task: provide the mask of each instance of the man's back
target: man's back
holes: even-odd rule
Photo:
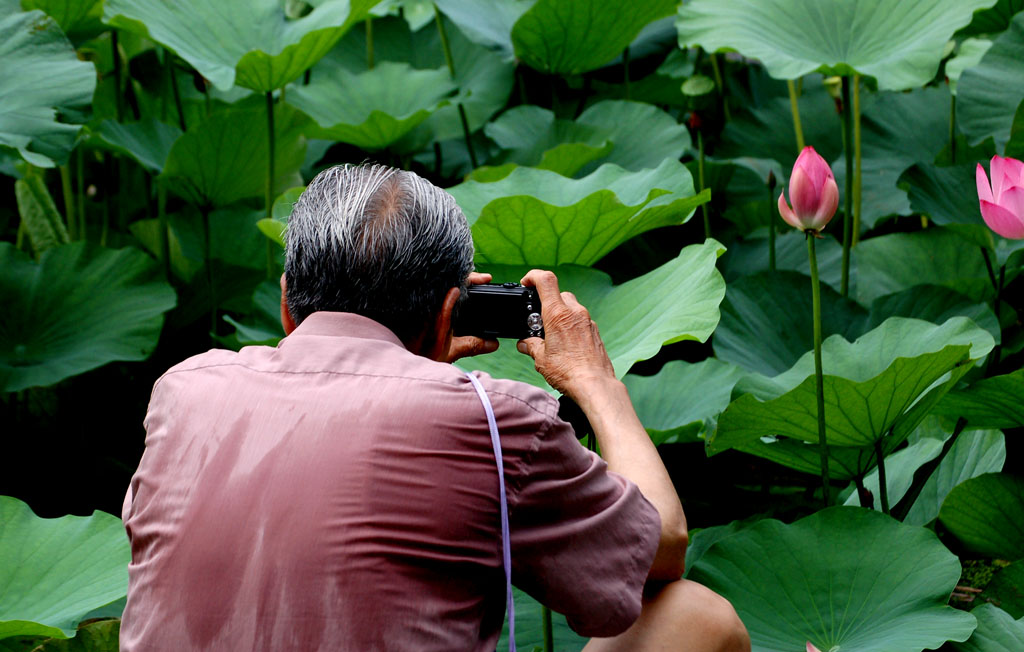
[[[504,611],[496,467],[481,403],[459,369],[411,354],[390,331],[369,319],[343,313],[314,313],[276,349],[256,346],[239,352],[211,351],[171,369],[156,385],[147,419],[147,450],[126,499],[124,517],[132,544],[131,586],[122,629],[122,650],[316,650],[320,649],[493,650]],[[500,427],[509,490],[515,581],[568,614],[571,623],[590,635],[621,630],[637,616],[640,590],[657,544],[659,517],[632,484],[604,471],[602,462],[579,447],[567,426],[556,418],[557,403],[540,391],[521,384],[484,378]],[[578,568],[588,571],[570,583]]]

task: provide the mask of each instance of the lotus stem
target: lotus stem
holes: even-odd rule
[[[769,191],[768,214],[769,263],[769,271],[774,273],[776,270],[776,224],[774,217],[777,209],[774,203],[774,191],[776,184],[776,179],[773,173],[769,173],[769,177],[767,185]]]
[[[157,185],[157,209],[159,230],[160,246],[160,258],[163,265],[165,276],[169,282],[171,279],[171,263],[170,259],[169,228],[166,212],[166,188],[164,182],[158,177],[156,181]]]
[[[444,56],[452,81],[456,81],[456,72],[449,42],[442,18],[441,13],[435,5],[435,20],[438,30]],[[457,107],[467,149],[471,164],[474,169],[478,166],[476,155],[473,147],[468,119],[462,102],[458,102]]]
[[[209,93],[209,89],[205,79],[203,79],[203,84],[204,106],[206,119],[210,117],[212,111],[211,98]]]
[[[851,246],[856,246],[859,240],[862,198],[862,161],[861,116],[859,95],[860,75],[853,75],[852,99],[853,121],[854,153],[853,191],[853,215],[852,238]]]
[[[74,207],[75,203],[74,194],[72,189],[71,174],[69,164],[59,166],[66,223],[70,240],[75,240],[79,239]]]
[[[951,164],[956,165],[956,159],[956,95],[951,93],[950,110],[949,130],[950,150]]]
[[[87,239],[87,235],[85,208],[85,202],[86,188],[84,182],[84,148],[80,147],[76,149],[76,175],[77,193],[76,197],[77,203],[77,211],[79,223],[78,231],[82,239]]]
[[[267,180],[265,192],[265,217],[272,220],[274,174],[275,168],[275,136],[273,91],[268,91],[266,95],[266,107],[268,131],[268,163]],[[274,272],[272,242],[267,238],[266,245],[267,278],[272,280]]]
[[[365,20],[366,47],[367,67],[371,71],[374,67],[374,48],[373,35],[372,18],[368,17]]]
[[[698,145],[698,151],[699,155],[698,162],[699,188],[699,192],[703,192],[705,185],[705,154],[702,135],[702,131],[698,127],[697,131]],[[709,239],[711,235],[710,221],[707,209],[707,201],[701,204],[704,228],[705,239]]]
[[[630,50],[628,46],[623,50],[623,80],[626,100],[630,100],[631,98],[630,76],[629,72],[630,60]]]
[[[202,216],[203,234],[203,248],[204,264],[210,297],[210,331],[211,339],[215,338],[217,327],[217,301],[214,283],[214,277],[211,262],[211,234],[209,214],[211,207],[205,204],[199,207]]]
[[[113,164],[113,155],[109,153],[104,155],[104,176],[105,182],[103,192],[104,199],[103,206],[103,218],[101,230],[100,241],[101,246],[106,246],[109,231],[109,227],[111,215],[111,204],[114,200],[111,188],[116,185],[112,180],[114,175]]]
[[[864,484],[864,480],[863,475],[859,475],[854,478],[854,480],[860,506],[864,508],[873,509],[873,501],[870,496],[870,494]]]
[[[25,251],[25,237],[26,231],[25,226],[25,222],[22,218],[19,223],[18,231],[17,231],[15,247],[20,251]]]
[[[879,496],[882,512],[887,515],[890,515],[890,508],[888,498],[884,451],[883,450],[882,439],[875,440],[875,448],[878,472],[879,490]]]
[[[1004,286],[1005,274],[1005,265],[1001,265],[999,270],[999,274],[994,301],[994,312],[998,327],[1001,332],[1001,319],[1000,308],[1002,291]],[[994,376],[994,372],[1000,361],[1001,353],[1001,342],[995,344],[990,354],[986,367],[985,377]]]
[[[816,386],[818,431],[824,506],[827,507],[831,504],[828,448],[826,431],[822,360],[821,309],[820,286],[815,246],[816,236],[813,232],[807,231],[806,235],[811,275],[813,310],[814,355]]]
[[[178,116],[179,127],[183,131],[187,131],[187,124],[179,87],[173,64],[172,57],[169,53],[165,60],[165,64],[167,67],[167,72],[170,78],[171,87],[176,109]]]
[[[117,28],[111,31],[111,44],[113,63],[113,68],[115,83],[115,98],[116,114],[118,122],[124,122],[124,110],[122,92],[122,64],[119,51],[119,41]]]
[[[903,521],[918,498],[934,472],[945,458],[967,425],[967,420],[961,417],[957,420],[950,438],[945,441],[938,456],[920,467],[914,474],[911,487],[900,501],[891,509],[890,514],[895,519]]]
[[[844,76],[841,81],[843,125],[843,145],[845,165],[845,181],[844,204],[842,268],[841,275],[841,295],[846,298],[849,293],[849,275],[850,249],[852,242],[853,221],[852,215],[853,173],[852,120],[852,114],[850,100],[850,77]]]
[[[712,67],[713,73],[722,107],[722,115],[726,121],[731,121],[731,116],[724,90],[724,84],[721,70],[717,55],[714,53],[709,53],[709,57]]]
[[[544,652],[553,652],[554,648],[553,638],[552,615],[551,609],[546,606],[542,606],[542,616],[543,646]],[[510,637],[512,634],[510,631]]]
[[[796,140],[797,152],[799,156],[805,146],[804,138],[801,121],[796,84],[794,80],[787,80],[787,85],[789,94],[791,113],[793,118],[793,122]]]

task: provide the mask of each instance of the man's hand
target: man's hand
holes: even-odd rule
[[[522,279],[521,284],[536,287],[542,306],[545,338],[529,338],[520,341],[517,346],[518,350],[529,355],[534,359],[536,368],[555,389],[577,401],[585,393],[588,386],[595,382],[602,383],[616,380],[615,372],[600,336],[597,324],[591,319],[588,311],[571,292],[560,292],[556,275],[550,271],[532,270]]]
[[[498,340],[489,340],[474,336],[452,336],[444,361],[451,363],[461,358],[494,352],[499,347]],[[490,283],[493,275],[483,273],[471,272],[467,281],[472,285]]]

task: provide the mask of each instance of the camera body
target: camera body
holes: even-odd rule
[[[512,283],[469,285],[468,295],[458,307],[454,325],[454,335],[470,335],[487,339],[506,338],[521,339],[544,336],[539,296],[534,288]]]

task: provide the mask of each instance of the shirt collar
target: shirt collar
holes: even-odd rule
[[[308,315],[285,340],[297,336],[322,336],[351,337],[380,340],[392,343],[404,347],[400,339],[389,329],[383,325],[371,319],[354,313],[319,311]]]

